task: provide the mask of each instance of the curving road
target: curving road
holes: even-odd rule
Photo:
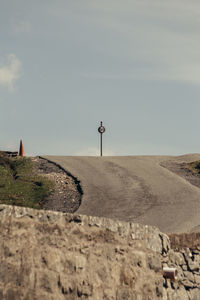
[[[171,164],[179,162],[188,162],[200,160],[200,153],[176,157],[172,156],[144,156],[98,157],[57,156],[44,156],[49,160],[55,162],[60,165],[79,180],[83,190],[83,196],[81,205],[77,212],[81,214],[109,217],[121,220],[137,222],[145,224],[157,226],[162,232],[186,232],[191,231],[200,225],[200,189],[194,185],[190,184],[187,180],[171,171],[161,165],[164,161],[165,165],[169,162]]]

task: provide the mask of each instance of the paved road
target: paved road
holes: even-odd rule
[[[82,214],[109,217],[121,220],[137,222],[150,225],[155,225],[165,232],[187,232],[200,225],[200,189],[191,184],[185,179],[163,167],[160,164],[167,161],[172,162],[180,162],[200,160],[200,154],[189,155],[176,157],[168,156],[137,156],[115,157],[94,157],[46,156],[46,158],[60,165],[79,180],[84,192],[81,205],[77,212]]]

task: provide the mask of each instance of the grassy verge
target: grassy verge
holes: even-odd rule
[[[53,190],[54,185],[51,181],[44,177],[40,176],[34,175],[34,163],[29,158],[25,158],[21,157],[11,158],[6,155],[2,152],[0,152],[0,204],[4,204],[22,206],[34,208],[38,209],[42,207],[47,197]]]
[[[199,174],[200,174],[200,161],[193,161],[195,162],[187,163],[187,168],[194,172],[194,173]]]

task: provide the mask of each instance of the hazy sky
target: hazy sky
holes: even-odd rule
[[[42,0],[0,0],[0,125],[1,131],[0,150],[18,150],[19,140],[23,139],[25,150],[30,155],[43,154],[78,155],[98,155],[99,139],[98,127],[101,119],[107,129],[103,138],[105,155],[166,154],[180,154],[200,151],[200,1],[170,0],[166,1],[156,0]]]

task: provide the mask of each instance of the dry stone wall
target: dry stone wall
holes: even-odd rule
[[[175,267],[178,271],[177,278],[175,282],[165,279],[164,286],[163,300],[174,300],[172,299],[180,300],[184,299],[189,300],[200,300],[200,250],[194,249],[184,248],[176,251],[170,249],[167,254],[163,255],[162,260],[162,264],[164,268],[166,266],[171,267]]]
[[[199,253],[187,249],[177,252],[170,249],[169,238],[154,227],[131,223],[120,222],[104,218],[93,217],[55,212],[34,210],[26,208],[0,205],[0,230],[1,234],[0,245],[0,299],[4,300],[46,300],[82,299],[109,300],[128,300],[180,299],[199,300],[199,271],[198,267]],[[177,282],[170,282],[163,278],[162,267],[165,265],[178,267],[179,275]]]

